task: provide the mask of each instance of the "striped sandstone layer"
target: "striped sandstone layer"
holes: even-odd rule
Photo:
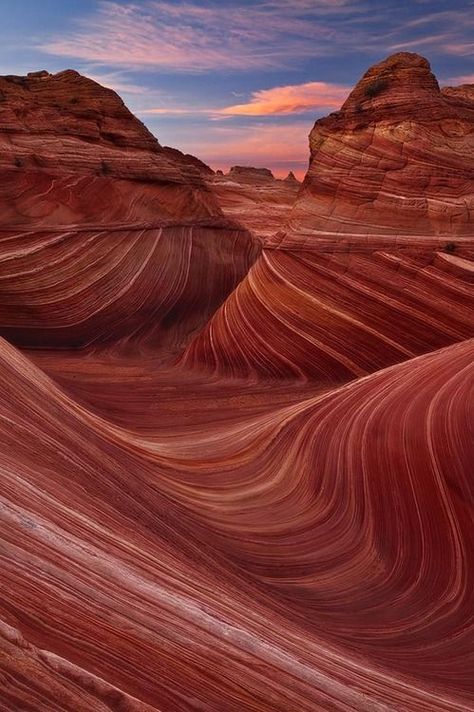
[[[474,590],[472,446],[473,343],[467,341],[393,367],[321,395],[293,395],[293,401],[259,412],[236,408],[236,397],[245,403],[246,390],[221,382],[202,384],[184,379],[174,397],[178,411],[156,399],[151,412],[136,373],[127,379],[110,365],[103,378],[116,386],[108,394],[96,365],[88,399],[102,414],[80,404],[15,349],[3,343],[0,357],[2,467],[2,595],[0,605],[7,653],[2,659],[7,709],[100,709],[104,706],[177,712],[192,710],[325,710],[374,712],[474,710],[472,609]],[[165,398],[173,382],[170,376],[160,384]],[[73,380],[80,380],[80,364]]]
[[[21,345],[65,348],[121,340],[128,342],[132,334],[142,337],[155,348],[176,349],[192,332],[201,327],[246,273],[259,252],[259,243],[241,226],[226,219],[192,159],[161,146],[114,92],[70,70],[53,75],[41,71],[24,77],[0,77],[0,325],[3,335]]]
[[[292,173],[284,180],[276,179],[270,170],[249,167],[233,166],[227,174],[216,173],[205,177],[216,196],[222,210],[229,219],[236,220],[265,242],[271,236],[280,229],[288,217],[301,185]]]
[[[439,195],[450,212],[449,193],[469,211],[432,224],[420,207],[420,233],[394,198],[378,187],[384,211],[362,234],[357,215],[367,218],[367,185],[348,185],[371,157],[362,147],[369,132],[379,135],[384,118],[407,112],[424,139],[415,97],[424,108],[439,93],[425,60],[413,55],[397,55],[371,70],[352,96],[357,103],[379,75],[392,77],[391,98],[374,95],[360,111],[367,123],[340,141],[341,164],[331,146],[352,98],[339,115],[317,123],[313,135],[327,131],[284,231],[265,238],[263,253],[255,233],[266,228],[243,206],[241,224],[230,219],[198,161],[160,146],[114,95],[72,72],[5,79],[0,160],[0,486],[0,711],[257,712],[474,712],[474,538],[474,411],[474,369],[472,200],[470,132],[460,137]],[[471,115],[470,87],[443,90],[439,102]],[[413,221],[411,171],[407,163],[397,189]],[[434,142],[431,159],[426,145],[417,171],[434,174],[442,147]],[[378,164],[394,151],[377,137]],[[436,185],[430,178],[420,190],[430,202]],[[459,151],[465,149],[463,182]]]
[[[284,230],[266,239],[264,251],[247,276],[181,358],[186,367],[203,368],[216,373],[260,377],[291,377],[341,380],[370,373],[379,368],[474,335],[474,313],[472,307],[472,283],[474,271],[474,86],[440,90],[426,59],[414,54],[400,53],[369,69],[339,111],[317,121],[310,135],[311,160],[309,169]]]

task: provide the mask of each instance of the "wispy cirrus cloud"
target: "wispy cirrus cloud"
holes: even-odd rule
[[[446,53],[461,57],[472,57],[474,54],[474,42],[448,42],[442,47]]]
[[[382,7],[370,0],[256,0],[250,4],[241,0],[229,3],[212,0],[143,0],[139,3],[101,0],[95,11],[76,20],[70,28],[41,42],[38,48],[49,54],[119,68],[158,69],[170,72],[199,72],[231,70],[264,70],[293,66],[297,62],[315,58],[355,53],[384,54],[387,48],[394,51],[420,48],[452,55],[466,56],[473,53],[474,3],[468,0],[466,11],[451,10],[423,13],[422,6],[414,6],[414,16],[407,19],[398,0],[387,0]]]
[[[470,84],[474,85],[474,72],[473,74],[461,75],[453,76],[441,82],[443,86],[457,86],[461,85]]]
[[[446,55],[461,56],[472,56],[474,52],[474,44],[471,39],[474,31],[474,4],[473,0],[467,0],[465,9],[440,10],[436,12],[430,12],[409,20],[399,25],[391,35],[399,39],[388,44],[391,51],[407,50],[426,50]]]
[[[41,43],[40,49],[46,53],[114,66],[166,69],[172,71],[188,71],[261,69],[282,66],[290,59],[323,55],[334,42],[343,42],[346,35],[343,28],[338,29],[337,20],[347,18],[359,9],[356,0],[299,0],[289,3],[282,0],[260,0],[251,5],[237,3],[230,5],[214,2],[173,2],[169,0],[148,0],[140,4],[105,1],[100,2],[95,13],[77,20],[73,29]]]
[[[138,94],[143,95],[149,90],[144,86],[132,83],[120,72],[115,72],[99,73],[92,69],[91,71],[86,69],[83,70],[87,77],[108,88],[112,89],[118,93],[131,94]]]
[[[452,80],[453,84],[457,85],[466,84],[474,84],[474,72],[473,74],[467,75],[463,75],[455,77]]]
[[[390,46],[390,49],[394,51],[400,51],[411,50],[423,47],[424,46],[430,46],[439,45],[446,41],[449,41],[450,37],[450,33],[435,33],[435,34],[422,37],[417,37],[411,40],[395,43]]]

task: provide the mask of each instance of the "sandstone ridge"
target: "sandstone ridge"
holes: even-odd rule
[[[175,348],[187,334],[201,326],[243,276],[259,251],[259,244],[246,229],[224,216],[214,192],[204,180],[205,166],[199,160],[170,148],[165,148],[127,108],[117,94],[70,69],[53,75],[43,71],[25,76],[0,77],[0,241],[11,250],[5,263],[0,295],[0,325],[5,336],[21,345],[82,347],[92,342],[126,339],[128,333],[138,330],[158,348]],[[76,298],[76,279],[80,284],[84,299]]]
[[[474,332],[471,286],[473,274],[474,156],[474,96],[469,87],[440,90],[427,60],[417,54],[399,53],[368,69],[339,111],[317,121],[310,135],[311,158],[309,168],[283,229],[265,237],[264,250],[250,272],[198,337],[190,344],[182,357],[185,364],[255,376],[329,379],[362,376],[371,371],[472,336]],[[238,354],[233,361],[227,356],[237,342]]]

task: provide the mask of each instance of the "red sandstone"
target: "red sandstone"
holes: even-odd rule
[[[474,542],[473,321],[474,95],[470,85],[440,90],[424,58],[400,53],[369,69],[339,112],[317,122],[311,134],[311,165],[302,187],[292,177],[277,182],[267,171],[236,167],[227,175],[214,174],[198,159],[161,146],[112,92],[72,71],[0,78],[0,473],[0,709],[5,710],[276,712],[464,712],[474,709]]]

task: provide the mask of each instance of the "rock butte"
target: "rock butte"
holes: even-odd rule
[[[278,181],[266,170],[237,167],[220,176],[196,158],[160,145],[113,92],[72,71],[0,78],[0,474],[0,708],[6,710],[278,712],[463,712],[474,709],[474,539],[473,324],[474,86],[439,89],[426,59],[403,52],[369,69],[339,111],[317,122],[310,136],[311,162],[304,182]]]

